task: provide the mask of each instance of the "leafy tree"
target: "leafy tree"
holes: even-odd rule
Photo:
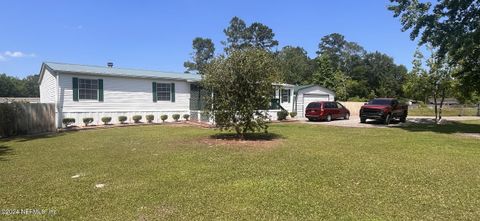
[[[423,54],[417,49],[414,54],[414,59],[412,63],[412,69],[406,77],[406,80],[401,89],[404,91],[405,96],[412,99],[424,101],[424,103],[428,103],[428,99],[431,94],[432,89],[429,85],[427,72],[423,66],[423,62],[424,58]]]
[[[333,89],[335,87],[335,83],[334,74],[335,70],[333,66],[329,56],[327,54],[323,54],[315,59],[316,67],[312,77],[312,83],[315,84],[321,85],[327,88]]]
[[[273,83],[278,81],[278,72],[276,63],[272,54],[262,49],[251,48],[247,48],[243,50],[234,50],[226,56],[221,56],[214,59],[206,68],[204,78],[202,82],[203,87],[211,91],[215,95],[207,98],[206,112],[214,117],[216,125],[222,130],[234,130],[242,139],[248,132],[265,131],[266,133],[268,126],[266,123],[268,118],[267,113],[261,110],[267,109],[270,103],[271,95],[273,88]]]
[[[247,27],[245,22],[241,19],[235,16],[231,20],[228,27],[225,29],[223,31],[227,38],[227,40],[223,42],[222,42],[225,46],[225,50],[227,53],[232,50],[241,49],[245,47],[248,43],[247,42],[248,37],[247,36],[247,30],[246,32]]]
[[[350,100],[350,98],[354,98],[357,100],[363,99],[368,97],[370,91],[369,90],[368,83],[364,80],[360,81],[351,79],[347,79],[346,82],[347,99]]]
[[[362,74],[367,81],[370,90],[373,90],[377,96],[386,97],[393,97],[401,95],[402,93],[401,85],[403,84],[407,71],[405,67],[401,65],[399,66],[395,64],[392,58],[385,54],[378,52],[372,53],[367,53],[363,61],[364,69]]]
[[[448,56],[449,64],[457,67],[456,76],[461,80],[464,87],[467,87],[480,93],[480,29],[478,28],[480,23],[480,1],[476,0],[439,0],[435,3],[429,2],[421,2],[418,0],[389,0],[394,4],[389,6],[389,10],[394,11],[394,17],[399,17],[403,27],[402,31],[410,30],[410,36],[412,40],[419,38],[419,44],[429,44],[434,48],[438,49],[436,53],[437,60],[441,60]]]
[[[452,78],[452,74],[455,70],[447,63],[448,56],[440,60],[437,59],[436,51],[432,51],[431,56],[426,63],[429,68],[428,73],[428,80],[432,89],[432,93],[434,102],[435,112],[435,119],[438,124],[442,117],[442,113],[443,105],[445,97],[452,95],[453,91],[454,79]]]
[[[31,75],[26,77],[22,80],[24,85],[24,94],[22,94],[26,97],[38,97],[40,96],[39,87],[39,82],[38,84],[39,79],[39,75],[38,74],[36,75]]]
[[[201,74],[205,66],[214,56],[215,49],[214,44],[211,39],[207,38],[204,38],[198,37],[194,39],[192,43],[194,51],[192,54],[192,61],[188,61],[184,63],[184,67],[187,68],[187,72],[191,72],[193,71],[197,72]]]
[[[8,76],[5,74],[1,74],[0,77],[0,97],[17,97],[21,95],[21,89],[19,85],[20,84],[18,79],[14,78],[15,77]]]
[[[270,49],[278,45],[278,41],[273,39],[275,35],[272,30],[272,29],[267,26],[263,24],[258,22],[254,22],[246,29],[246,33],[247,41],[249,45],[257,48],[268,49]]]
[[[350,42],[346,40],[344,36],[338,33],[332,33],[321,38],[321,42],[319,44],[319,49],[317,52],[318,55],[328,55],[330,58],[333,66],[335,70],[339,69],[343,71],[348,73],[352,71],[353,67],[359,63],[366,52],[361,46],[354,42]]]
[[[5,74],[0,74],[0,97],[39,97],[39,85],[38,83],[39,75],[30,75],[23,79],[19,79]]]
[[[285,46],[277,55],[278,61],[282,78],[285,83],[298,85],[301,84],[307,84],[311,79],[314,67],[314,64],[308,56],[306,51],[302,47]]]
[[[243,49],[249,47],[259,48],[267,50],[271,50],[271,48],[278,45],[278,41],[274,39],[275,35],[271,28],[261,23],[257,22],[252,23],[251,25],[247,27],[245,22],[241,19],[237,17],[233,17],[228,27],[223,31],[227,37],[226,41],[222,42],[225,46],[225,52],[229,53],[234,50]]]
[[[345,75],[345,73],[340,70],[336,70],[338,71],[335,71],[334,76],[333,75],[335,85],[334,88],[336,95],[336,99],[340,100],[345,101],[348,99],[348,90],[347,86],[348,86],[349,77]]]

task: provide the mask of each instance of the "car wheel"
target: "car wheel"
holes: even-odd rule
[[[308,118],[307,117],[308,121],[313,121],[313,119],[312,118]]]
[[[330,122],[332,119],[331,115],[327,115],[326,120],[328,122]]]
[[[362,123],[366,123],[366,118],[361,118],[360,121]]]
[[[347,112],[344,117],[345,120],[348,120],[350,116],[349,112],[348,114]]]
[[[391,115],[389,114],[387,114],[384,120],[384,124],[386,125],[390,124],[391,119]]]
[[[400,122],[405,123],[406,121],[406,116],[402,116],[400,119]]]

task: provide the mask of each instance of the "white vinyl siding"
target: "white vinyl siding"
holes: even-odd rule
[[[183,81],[161,80],[144,79],[121,77],[89,76],[62,73],[59,84],[60,88],[59,105],[61,105],[64,113],[75,112],[131,112],[140,111],[144,112],[153,111],[170,111],[174,112],[189,111],[190,87],[190,83]],[[95,100],[80,100],[80,102],[73,101],[72,80],[73,77],[93,79],[103,79],[104,102],[99,102]],[[168,84],[175,83],[175,96],[176,102],[158,100],[157,102],[152,102],[152,81],[159,83],[163,83]]]
[[[56,78],[49,70],[45,69],[41,81],[39,88],[40,90],[40,102],[43,103],[55,103],[56,89]]]

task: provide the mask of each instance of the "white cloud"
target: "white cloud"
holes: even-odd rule
[[[7,58],[20,58],[29,57],[33,57],[37,56],[33,53],[27,53],[19,51],[6,51],[2,53],[0,53],[0,61],[4,61],[9,59]]]

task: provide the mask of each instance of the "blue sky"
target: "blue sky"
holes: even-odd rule
[[[347,40],[357,42],[369,51],[380,51],[394,57],[396,63],[405,65],[410,68],[413,53],[417,43],[410,41],[408,33],[401,32],[401,26],[397,18],[393,18],[392,13],[386,9],[389,0],[361,1],[351,0],[321,1],[315,0],[273,1],[195,1],[191,0],[163,1],[46,1],[1,0],[0,6],[0,72],[20,77],[38,73],[42,61],[52,61],[81,64],[104,65],[109,61],[113,61],[116,67],[122,67],[184,72],[183,62],[190,57],[192,39],[198,36],[212,38],[219,54],[223,51],[220,41],[225,39],[223,30],[233,16],[237,16],[249,23],[257,21],[267,25],[273,29],[280,44],[279,49],[285,45],[301,46],[307,50],[310,56],[314,57],[321,37],[334,32],[344,34]]]

